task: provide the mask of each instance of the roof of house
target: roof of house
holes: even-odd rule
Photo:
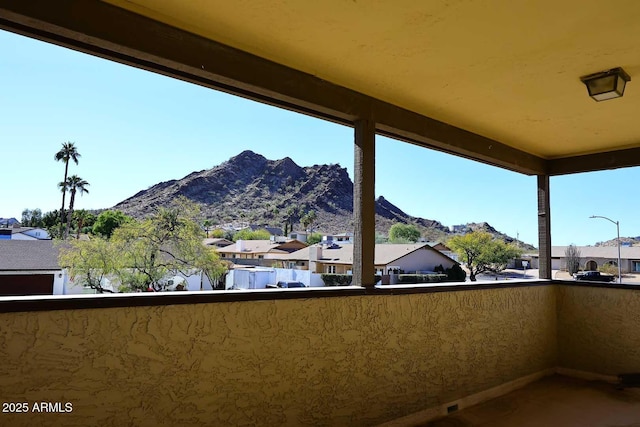
[[[577,246],[577,248],[580,252],[580,258],[598,258],[617,259],[618,255],[617,246]],[[631,259],[640,260],[640,246],[635,246],[631,247],[625,246],[621,246],[620,251],[621,259]],[[552,258],[561,258],[565,257],[565,252],[568,246],[552,246]],[[536,257],[540,256],[537,254],[530,254],[530,256]]]
[[[242,243],[243,248],[242,253],[287,253],[290,251],[282,250],[281,248],[298,244],[302,247],[307,244],[294,239],[290,239],[283,242],[278,242],[270,240],[243,240]],[[239,253],[238,248],[237,242],[230,245],[218,249],[218,253]]]
[[[11,226],[15,225],[13,224],[17,224],[21,223],[15,218],[14,217],[10,218],[0,218],[0,224],[8,224]]]
[[[401,258],[411,253],[421,249],[433,251],[445,258],[455,262],[454,260],[429,246],[425,243],[417,243],[413,244],[375,244],[374,265],[388,265]],[[319,261],[326,263],[351,265],[349,264],[353,264],[353,245],[347,245],[341,246],[336,245],[322,248],[322,256]],[[311,247],[307,247],[287,255],[279,255],[277,259],[290,260],[309,260],[310,256],[309,252]]]
[[[26,233],[33,230],[40,230],[46,233],[47,238],[43,238],[31,235],[29,236],[36,239],[43,240],[47,240],[51,239],[48,232],[44,228],[38,227],[19,227],[16,226],[12,227],[0,227],[0,234],[7,235],[10,233],[11,235],[22,234],[28,235]]]
[[[40,227],[14,227],[12,228],[13,232],[12,234],[21,233],[27,232],[33,230],[40,230],[47,231]]]
[[[228,245],[233,244],[233,242],[227,239],[223,238],[206,238],[203,240],[203,244],[209,246]]]
[[[61,270],[58,261],[58,249],[51,240],[0,240],[0,271],[26,271],[49,270]]]
[[[435,248],[437,246],[442,246],[443,250],[451,251],[451,250],[446,244],[439,241],[427,241],[426,243],[430,246]]]

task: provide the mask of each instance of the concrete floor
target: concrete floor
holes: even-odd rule
[[[640,388],[631,388],[617,390],[615,385],[593,381],[588,381],[555,375],[538,381],[506,395],[469,408],[463,409],[444,418],[423,425],[423,427],[561,427],[640,427]]]

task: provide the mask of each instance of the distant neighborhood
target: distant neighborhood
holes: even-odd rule
[[[64,164],[64,178],[57,186],[61,193],[61,209],[43,213],[40,209],[24,209],[21,219],[0,217],[0,295],[48,295],[145,292],[228,290],[297,287],[352,286],[354,236],[352,222],[353,186],[345,169],[335,165],[318,165],[302,168],[288,158],[272,161],[248,150],[212,169],[190,174],[181,180],[162,183],[140,192],[109,210],[91,211],[75,208],[78,198],[89,191],[89,182],[70,172],[81,156],[74,142],[64,142],[53,159]],[[537,269],[538,255],[531,246],[498,232],[487,223],[444,226],[437,221],[411,217],[380,196],[376,201],[376,222],[383,228],[377,234],[374,255],[375,283],[379,285],[457,283],[498,276],[506,269]],[[612,248],[580,248],[581,259],[572,258],[570,265],[589,270],[605,269],[618,262]],[[640,272],[640,248],[623,248],[622,272]],[[567,270],[564,248],[553,247],[553,269]]]
[[[0,219],[0,295],[57,295],[107,292],[232,290],[241,289],[266,289],[288,283],[295,283],[302,287],[319,287],[351,284],[349,278],[353,270],[353,236],[352,232],[326,233],[293,230],[284,237],[283,230],[277,227],[266,228],[251,224],[209,224],[201,226],[201,246],[215,253],[224,270],[218,277],[213,277],[196,268],[175,269],[164,271],[158,281],[158,288],[124,289],[118,285],[120,278],[111,270],[102,275],[98,287],[89,283],[67,266],[61,263],[61,252],[69,251],[71,246],[101,238],[84,234],[72,239],[77,242],[68,244],[63,241],[54,241],[48,229],[40,227],[24,227],[16,218]],[[391,285],[426,277],[426,282],[456,281],[446,274],[461,265],[466,272],[461,280],[465,280],[470,269],[457,252],[441,241],[378,242],[375,247],[375,271],[378,285]],[[591,247],[578,247],[580,270],[598,270],[606,266],[617,265],[617,249],[611,246]],[[623,273],[640,273],[640,247],[623,246],[621,250],[621,269]],[[534,252],[522,252],[520,256],[512,258],[505,267],[538,269],[538,254]],[[560,271],[567,271],[566,246],[553,246],[552,251],[552,269]],[[222,237],[203,237],[207,235],[226,236]]]
[[[223,238],[202,238],[202,245],[215,251],[228,268],[222,281],[214,281],[198,272],[191,274],[175,273],[170,280],[182,283],[182,287],[168,285],[166,290],[260,289],[284,281],[297,281],[308,287],[325,286],[322,275],[351,275],[353,267],[353,235],[349,232],[323,235],[320,242],[311,245],[307,244],[308,232],[293,231],[286,237],[281,235],[282,230],[272,227],[269,239],[246,240],[240,239],[234,241]],[[11,227],[0,228],[0,294],[9,295],[94,293],[96,290],[73,278],[59,262],[60,252],[66,250],[63,242],[55,243],[46,229],[31,227],[22,227],[18,221],[10,220]],[[457,255],[440,242],[420,242],[416,243],[382,243],[375,246],[375,267],[381,283],[392,284],[400,274],[437,274],[437,270],[443,272],[457,265]],[[117,292],[109,276],[102,278],[102,288],[110,292]],[[233,228],[225,231],[236,233],[242,230]],[[248,225],[245,230],[253,230]]]

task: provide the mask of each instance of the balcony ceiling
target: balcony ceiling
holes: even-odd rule
[[[370,106],[379,131],[406,140],[526,173],[565,173],[639,165],[640,153],[640,59],[640,1],[586,2],[582,0],[557,0],[472,2],[459,0],[399,0],[393,1],[335,0],[313,1],[249,0],[71,0],[19,2],[0,0],[0,27],[199,83],[204,79],[230,85],[233,93],[256,93],[292,109],[328,117],[338,110],[343,120],[359,117]],[[589,98],[580,76],[620,66],[632,77],[623,98],[598,103]],[[199,41],[190,41],[192,49],[180,47],[190,33],[208,40],[213,45],[186,59],[187,52],[198,52]],[[217,56],[225,45],[268,61],[246,62],[243,56]],[[137,21],[116,12],[125,10],[143,18]],[[326,104],[325,87],[331,87],[333,98]],[[270,63],[280,64],[298,75],[273,67]],[[157,21],[166,27],[158,31]]]
[[[444,0],[349,1],[341,0],[310,1],[254,0],[109,0],[115,5],[305,72],[331,82],[498,141],[546,159],[635,147],[640,144],[640,43],[640,1],[588,2],[581,0],[545,0],[527,1],[495,0],[488,2]],[[579,76],[612,68],[622,66],[633,77],[623,98],[599,103],[589,98]]]

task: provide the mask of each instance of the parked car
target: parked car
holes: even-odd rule
[[[615,280],[615,276],[608,274],[604,274],[598,271],[584,271],[573,274],[575,280],[591,281],[608,282],[612,282]]]
[[[265,286],[268,288],[303,288],[308,286],[303,283],[298,281],[278,281],[277,284],[269,284]]]

